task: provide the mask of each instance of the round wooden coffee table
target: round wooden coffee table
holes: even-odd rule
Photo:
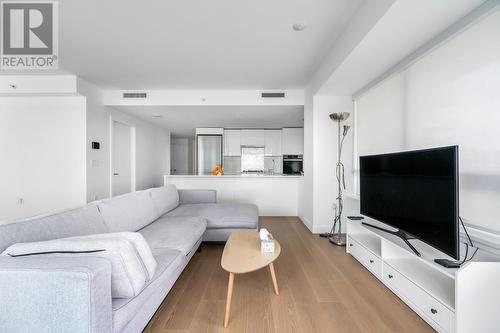
[[[275,249],[273,253],[261,253],[259,233],[250,231],[238,231],[232,233],[227,241],[222,255],[221,264],[222,268],[229,272],[229,277],[224,325],[225,329],[228,326],[234,280],[235,274],[239,274],[248,273],[269,266],[270,271],[275,293],[279,296],[279,292],[273,263],[280,254],[281,250],[280,244],[275,239]]]

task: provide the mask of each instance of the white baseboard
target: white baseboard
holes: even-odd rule
[[[311,222],[306,218],[303,216],[298,215],[300,216],[298,216],[299,218],[306,227],[313,233],[313,226],[312,222]]]
[[[330,225],[314,225],[313,228],[313,233],[316,234],[325,233],[330,232],[332,226]]]
[[[303,216],[298,216],[299,218],[308,229],[314,234],[318,234],[322,233],[329,232],[331,228],[331,225],[313,225],[313,223],[309,220]]]

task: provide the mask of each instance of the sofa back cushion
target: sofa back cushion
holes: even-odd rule
[[[108,232],[103,219],[96,206],[91,204],[85,206],[48,215],[40,216],[18,221],[8,224],[0,225],[0,252],[4,250],[11,245],[16,243],[42,241],[68,237],[92,234],[103,233]]]
[[[103,217],[106,226],[110,232],[132,231],[134,232],[153,222],[158,216],[149,191],[138,191],[109,199],[101,201],[97,203],[99,210]]]
[[[175,185],[168,185],[163,187],[155,188],[149,190],[155,207],[157,211],[157,218],[172,210],[176,208],[179,204],[179,196],[178,191]]]

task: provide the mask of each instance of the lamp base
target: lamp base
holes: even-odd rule
[[[346,244],[346,234],[344,233],[336,233],[334,234],[328,238],[331,243],[336,245],[339,246],[345,246]]]

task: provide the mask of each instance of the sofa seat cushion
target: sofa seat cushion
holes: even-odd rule
[[[99,210],[103,217],[105,224],[110,232],[130,231],[134,232],[144,227],[154,221],[158,216],[157,210],[153,202],[151,195],[149,191],[139,191],[104,200],[97,203]]]
[[[145,239],[154,253],[156,249],[170,249],[180,251],[183,255],[187,255],[195,244],[202,236],[206,229],[207,223],[205,219],[197,217],[172,217],[164,216],[139,231]]]
[[[113,323],[113,332],[122,332],[127,325],[137,314],[146,302],[150,300],[152,296],[160,292],[160,290],[166,288],[165,293],[175,282],[178,276],[184,267],[181,252],[170,249],[158,249],[154,251],[154,257],[158,263],[158,267],[152,280],[148,282],[140,294],[132,298],[126,299],[112,299]]]
[[[166,216],[184,217],[189,216],[202,217],[207,220],[207,228],[210,229],[229,228],[242,229],[256,229],[258,225],[258,209],[256,205],[250,204],[228,203],[220,203],[216,204],[182,204],[172,211],[166,214]]]

